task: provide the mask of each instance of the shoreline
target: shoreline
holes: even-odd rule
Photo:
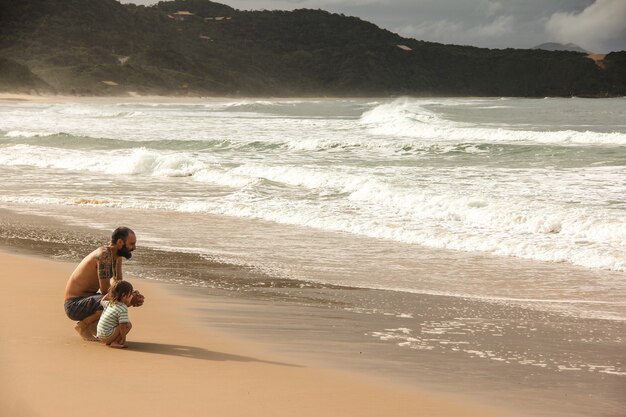
[[[201,102],[231,100],[337,100],[364,99],[387,99],[391,100],[406,97],[421,99],[453,99],[457,98],[470,99],[525,99],[529,100],[558,99],[568,98],[573,99],[625,99],[626,96],[571,96],[567,97],[559,96],[536,96],[531,97],[521,96],[446,96],[414,95],[406,94],[382,96],[272,96],[227,95],[217,96],[187,95],[142,95],[138,94],[93,96],[45,95],[0,92],[0,103],[17,103],[21,102],[28,103],[56,104],[75,103],[113,103],[121,101],[129,103],[139,103],[148,101],[152,103]]]
[[[167,103],[175,101],[203,102],[215,100],[221,100],[229,98],[236,99],[240,98],[245,100],[245,97],[211,96],[178,96],[144,95],[132,94],[116,96],[82,96],[60,95],[38,95],[14,93],[4,93],[0,92],[0,102],[15,103],[23,102],[28,103],[61,104],[74,102],[79,103],[102,103],[117,102],[122,100],[125,102],[142,102],[147,101],[157,103]]]
[[[372,96],[260,96],[236,95],[207,96],[197,95],[150,95],[132,94],[122,95],[80,96],[44,94],[40,95],[17,93],[4,93],[0,92],[0,102],[13,103],[26,102],[52,104],[79,103],[110,103],[122,101],[126,102],[135,103],[147,102],[154,103],[197,102],[204,102],[230,100],[322,100],[361,99],[392,99],[405,96],[404,95]],[[454,96],[447,97],[437,97],[440,98],[454,98]],[[425,98],[430,98],[430,96],[422,96]],[[421,96],[410,96],[413,97],[423,97]]]
[[[110,414],[109,404],[123,403],[126,413],[151,416],[194,415],[248,416],[253,415],[284,416],[319,416],[323,415],[362,416],[391,416],[418,415],[441,416],[520,416],[515,412],[472,402],[470,398],[423,391],[378,379],[331,369],[305,366],[288,357],[270,352],[256,344],[199,325],[198,303],[179,297],[164,284],[131,278],[146,296],[146,305],[129,311],[134,327],[128,339],[129,349],[124,351],[114,350],[94,342],[85,342],[74,332],[72,322],[63,315],[61,304],[62,287],[74,264],[9,253],[4,247],[0,252],[0,259],[10,279],[2,279],[2,294],[13,294],[2,306],[1,320],[6,335],[0,342],[3,364],[1,397],[4,410],[13,416],[55,416],[70,410],[89,410],[89,415],[102,416]],[[24,309],[25,304],[38,307]]]

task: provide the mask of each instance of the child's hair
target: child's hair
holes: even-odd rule
[[[108,295],[109,293],[109,302],[114,303],[120,301],[122,297],[129,294],[133,292],[133,286],[127,281],[120,280],[115,282],[109,290]]]

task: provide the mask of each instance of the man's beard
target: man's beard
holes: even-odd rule
[[[122,256],[127,259],[129,259],[132,257],[132,253],[127,247],[125,243],[124,246],[120,249],[117,252],[118,256]]]

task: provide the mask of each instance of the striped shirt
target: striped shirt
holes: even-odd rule
[[[97,326],[97,338],[107,338],[111,336],[117,326],[121,323],[129,323],[128,312],[128,307],[123,303],[119,302],[111,303],[107,301],[103,301],[104,309]]]

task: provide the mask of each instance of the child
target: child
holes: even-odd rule
[[[127,348],[126,341],[126,334],[131,330],[132,326],[128,317],[128,306],[130,306],[133,295],[133,286],[127,281],[119,280],[109,290],[108,294],[102,302],[104,309],[97,326],[97,335],[98,339],[107,345],[114,348]]]

